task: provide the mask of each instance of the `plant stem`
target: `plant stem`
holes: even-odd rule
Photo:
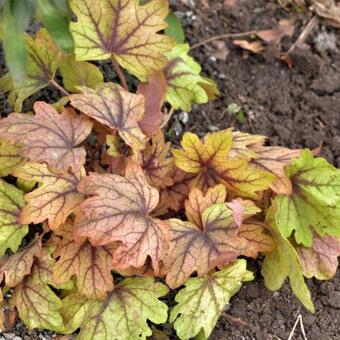
[[[191,50],[195,49],[203,45],[205,45],[213,41],[218,40],[230,38],[239,38],[252,35],[257,33],[256,29],[251,31],[244,32],[238,33],[234,33],[224,34],[216,36],[209,38],[191,46]]]
[[[68,96],[71,94],[63,88],[59,83],[57,83],[55,79],[50,79],[49,82],[57,89],[58,89],[63,96]]]
[[[129,91],[126,80],[124,74],[119,65],[116,59],[112,53],[111,57],[111,61],[117,74],[119,78],[121,83],[126,91]]]

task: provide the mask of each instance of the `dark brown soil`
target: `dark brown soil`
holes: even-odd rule
[[[302,48],[295,50],[292,56],[294,66],[291,70],[277,57],[278,51],[286,51],[298,37],[303,27],[310,18],[309,13],[297,14],[287,12],[274,1],[256,0],[238,0],[234,8],[228,8],[222,0],[208,1],[210,5],[207,9],[201,1],[186,1],[194,5],[185,6],[176,1],[174,7],[184,24],[188,41],[192,44],[198,43],[209,37],[226,33],[275,28],[279,19],[296,17],[296,32],[292,38],[284,38],[280,45],[269,46],[263,55],[247,55],[229,41],[225,40],[229,53],[225,60],[215,59],[216,45],[210,44],[193,50],[192,53],[202,66],[206,75],[217,81],[221,94],[219,99],[207,105],[195,107],[186,126],[182,121],[181,116],[174,117],[171,124],[176,133],[182,132],[178,128],[180,123],[183,131],[188,130],[203,133],[232,126],[243,131],[267,135],[271,144],[293,147],[304,147],[313,148],[323,143],[322,154],[333,164],[340,168],[340,31],[325,26],[322,19],[311,33]],[[299,314],[301,315],[308,340],[323,340],[340,339],[340,272],[333,280],[326,282],[308,281],[316,307],[316,312],[313,316],[305,310],[291,292],[287,282],[279,292],[271,293],[264,285],[260,272],[260,263],[251,263],[257,277],[254,283],[247,283],[232,300],[229,308],[222,316],[211,338],[212,340],[235,339],[287,339]],[[246,120],[242,125],[234,115],[228,113],[226,109],[230,103],[237,103],[245,113]],[[324,38],[337,41],[337,45],[327,49],[318,42]],[[301,330],[298,326],[292,339],[303,339]]]
[[[326,27],[322,19],[311,33],[302,48],[296,49],[292,55],[294,66],[291,70],[277,57],[278,51],[286,51],[297,38],[302,28],[310,18],[309,14],[296,14],[283,10],[276,1],[256,0],[238,0],[232,9],[224,5],[224,0],[215,0],[207,1],[193,0],[179,1],[172,1],[174,10],[178,12],[185,29],[188,41],[193,44],[215,35],[276,27],[279,19],[296,16],[296,32],[292,38],[284,38],[281,44],[271,46],[261,55],[246,54],[238,48],[234,47],[231,41],[226,41],[229,53],[225,60],[215,59],[216,45],[210,44],[196,49],[191,52],[202,66],[204,73],[218,82],[221,95],[218,100],[203,106],[195,106],[187,121],[186,113],[175,114],[168,127],[177,143],[182,133],[189,130],[200,134],[232,126],[243,131],[267,135],[270,144],[292,147],[306,147],[313,148],[323,144],[322,154],[332,163],[340,168],[340,31]],[[326,282],[308,280],[317,312],[313,315],[307,312],[293,295],[287,282],[279,292],[271,292],[265,288],[260,272],[261,265],[259,261],[250,263],[250,269],[256,273],[256,280],[243,286],[239,293],[234,297],[220,319],[211,339],[252,340],[287,339],[299,314],[301,315],[308,340],[331,340],[340,339],[340,272],[333,280]],[[30,339],[51,339],[50,333],[36,332],[29,335],[19,322],[10,333]],[[240,123],[234,115],[225,110],[232,102],[241,106],[246,118],[245,123]],[[57,94],[54,90],[45,89],[35,98],[54,101]],[[11,112],[8,104],[0,97],[0,109],[2,113]],[[293,339],[303,339],[301,330],[298,326]],[[111,79],[112,73],[110,69],[106,78]],[[204,7],[203,3],[210,3],[209,8]],[[24,105],[30,107],[31,100]],[[330,43],[336,40],[335,47]]]

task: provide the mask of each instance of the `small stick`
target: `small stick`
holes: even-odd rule
[[[255,34],[257,33],[256,29],[251,31],[238,33],[234,33],[224,34],[212,37],[202,41],[202,42],[195,44],[191,46],[191,50],[195,49],[203,45],[205,45],[213,41],[218,40],[230,38],[239,38]]]
[[[121,83],[126,91],[129,91],[126,80],[124,74],[119,65],[114,55],[112,53],[111,57],[111,61],[119,78],[121,82]]]
[[[292,330],[289,336],[288,340],[292,340],[295,332],[296,326],[297,328],[298,323],[300,323],[300,326],[301,330],[304,340],[307,340],[302,319],[302,315],[300,314],[299,314],[296,320]]]
[[[165,127],[167,125],[171,118],[173,114],[174,110],[174,109],[172,106],[171,108],[164,118],[164,119],[160,127],[161,129]]]
[[[49,81],[54,87],[60,91],[63,96],[68,96],[71,94],[63,88],[55,79],[50,79]]]
[[[318,18],[315,14],[309,21],[303,30],[298,38],[285,54],[288,55],[297,47],[299,47],[306,39],[317,23],[318,22]]]

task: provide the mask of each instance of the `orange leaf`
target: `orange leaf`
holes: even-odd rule
[[[144,96],[145,100],[145,114],[143,118],[139,123],[139,125],[143,132],[146,136],[150,137],[154,136],[160,127],[161,122],[164,115],[161,109],[166,93],[167,83],[163,72],[159,71],[153,73],[150,78],[148,84],[140,83],[137,90],[137,93]]]
[[[32,265],[33,265],[34,257],[39,257],[42,251],[41,246],[41,241],[39,237],[34,240],[25,247],[13,255],[8,256],[1,258],[0,263],[0,283],[5,276],[5,285],[8,287],[14,287],[19,284],[22,280],[24,276],[30,274]]]
[[[277,194],[291,195],[292,190],[292,186],[291,182],[286,175],[284,169],[286,165],[290,164],[292,158],[296,158],[300,156],[302,150],[295,149],[295,150],[290,149],[281,147],[270,147],[255,145],[249,147],[256,153],[256,157],[250,162],[258,168],[269,172],[276,176],[276,180],[270,185],[272,190]]]
[[[182,285],[195,271],[200,276],[205,274],[218,265],[223,265],[235,259],[244,252],[247,241],[238,237],[239,228],[233,217],[233,211],[223,203],[217,203],[204,210],[201,215],[201,228],[191,222],[174,219],[169,219],[171,240],[170,243],[170,250],[166,265],[169,269],[166,279],[167,284],[172,288],[176,288]],[[190,203],[195,206],[195,201]],[[189,198],[194,199],[193,195]],[[206,200],[210,199],[206,196]]]
[[[67,283],[73,275],[77,276],[77,285],[80,293],[90,299],[104,299],[108,292],[112,291],[113,287],[113,278],[111,273],[112,267],[112,260],[111,249],[108,247],[93,247],[86,241],[82,244],[76,243],[72,236],[73,223],[69,220],[60,228],[55,233],[63,238],[57,244],[57,248],[53,256],[59,257],[53,269],[54,277],[54,283],[58,285]]]
[[[147,179],[151,185],[157,188],[162,189],[167,187],[173,184],[171,173],[173,169],[173,158],[169,157],[169,153],[170,143],[165,143],[164,138],[163,132],[159,131],[146,145],[146,148],[141,152],[139,156],[140,160],[139,162],[145,174]]]
[[[50,229],[55,229],[65,222],[67,218],[79,205],[84,199],[83,195],[77,191],[77,186],[81,178],[85,176],[85,171],[83,168],[77,173],[58,172],[50,168],[46,164],[30,163],[26,163],[25,165],[14,170],[13,174],[17,177],[27,180],[42,183],[39,188],[25,195],[27,205],[21,210],[20,221],[23,224],[35,223],[36,224],[48,220]]]
[[[278,25],[276,28],[272,29],[257,31],[256,34],[258,37],[267,43],[277,43],[281,41],[283,37],[287,36],[291,37],[294,33],[294,26],[292,21],[287,19],[284,19],[280,20]]]
[[[256,222],[247,222],[241,225],[240,230],[238,236],[247,240],[248,244],[246,249],[243,255],[257,259],[258,253],[268,253],[274,251],[276,247],[276,243],[270,235],[265,232],[265,228],[262,223]]]
[[[241,48],[252,52],[255,54],[257,54],[263,52],[265,49],[261,41],[257,41],[249,42],[246,40],[234,40],[233,43]]]
[[[71,109],[66,109],[61,115],[56,111],[53,106],[43,102],[35,102],[34,107],[35,115],[12,113],[6,118],[0,120],[0,135],[11,141],[22,145],[22,154],[31,161],[41,162],[45,162],[59,169],[67,170],[70,167],[77,171],[85,162],[86,153],[84,147],[75,147],[83,142],[90,133],[92,128],[92,122],[84,116],[79,116]]]
[[[138,268],[143,266],[148,256],[150,256],[156,275],[159,271],[159,263],[165,260],[168,243],[168,227],[166,222],[153,218],[149,215],[159,202],[159,195],[157,190],[148,184],[141,170],[126,174],[126,178],[116,175],[107,174],[103,175],[92,173],[78,185],[78,189],[84,194],[90,196],[81,206],[82,214],[76,224],[75,234],[81,237],[88,237],[94,246],[105,245],[119,240],[122,244],[113,252],[114,266],[121,269],[127,268],[131,266]]]
[[[139,150],[144,148],[146,138],[140,129],[138,123],[143,118],[144,112],[144,97],[141,95],[132,94],[124,90],[121,86],[111,83],[106,83],[97,86],[95,90],[85,87],[81,87],[82,94],[75,94],[70,96],[71,104],[76,108],[97,121],[107,126],[112,129],[117,130],[119,134],[127,144]]]
[[[189,199],[185,201],[185,208],[187,219],[192,223],[199,227],[199,228],[203,229],[202,219],[202,215],[203,211],[212,205],[216,203],[224,203],[226,199],[226,195],[227,195],[225,187],[222,185],[217,185],[216,187],[210,188],[205,196],[203,194],[200,190],[196,188],[192,189],[189,195]]]

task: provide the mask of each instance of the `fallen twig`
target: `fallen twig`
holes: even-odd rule
[[[299,314],[296,320],[292,330],[288,338],[288,340],[292,340],[295,332],[296,326],[297,328],[298,323],[300,323],[301,332],[304,339],[304,340],[308,340],[305,332],[303,323],[302,316],[303,315]]]

